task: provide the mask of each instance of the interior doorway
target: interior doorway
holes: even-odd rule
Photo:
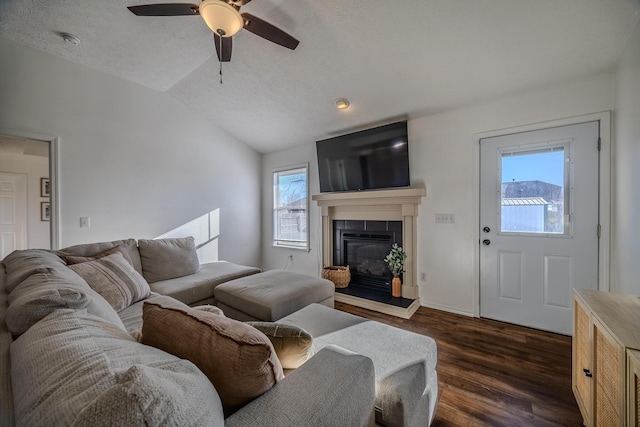
[[[27,221],[28,217],[27,192],[27,174],[4,173],[0,172],[0,257],[2,259],[15,250],[27,248]]]
[[[59,244],[58,219],[57,138],[39,134],[0,129],[0,182],[0,217],[1,237],[0,254],[3,258],[14,249],[45,248],[57,249]],[[17,176],[22,177],[23,183],[15,180]]]

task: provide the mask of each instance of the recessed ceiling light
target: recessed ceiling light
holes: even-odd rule
[[[67,33],[60,33],[60,35],[67,44],[73,46],[77,46],[80,44],[80,40],[77,36]]]
[[[344,110],[348,108],[349,108],[350,104],[348,100],[345,98],[339,98],[335,100],[336,109],[337,108],[340,110]]]

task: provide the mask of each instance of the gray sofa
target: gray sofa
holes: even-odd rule
[[[153,251],[131,240],[76,246],[59,251],[35,250],[16,251],[4,259],[0,272],[0,426],[27,425],[60,425],[291,426],[363,426],[371,423],[375,394],[375,375],[371,359],[336,346],[324,347],[300,367],[262,394],[231,414],[225,414],[218,391],[195,364],[139,341],[144,302],[154,302],[180,310],[191,310],[187,305],[213,301],[211,292],[193,291],[195,278],[213,283],[257,271],[225,263],[214,266],[195,266],[187,260],[152,258]],[[115,283],[123,281],[122,271],[135,278],[136,288],[111,287],[86,276],[89,266],[102,268],[112,262],[123,270],[107,270],[104,276]],[[101,261],[80,262],[71,266],[69,257],[91,257],[119,246],[118,252],[104,257]],[[165,277],[169,266],[177,268],[179,277]],[[174,257],[169,247],[157,251]],[[159,294],[160,289],[182,300]],[[123,246],[131,260],[121,253]]]
[[[200,264],[195,251],[194,238],[149,240],[129,238],[131,239],[78,245],[63,249],[57,252],[63,257],[68,256],[91,256],[105,251],[117,246],[123,247],[129,256],[136,271],[142,275],[149,284],[152,291],[164,295],[170,296],[190,306],[209,304],[216,305],[214,290],[220,284],[262,272],[259,268],[245,266],[223,261]]]

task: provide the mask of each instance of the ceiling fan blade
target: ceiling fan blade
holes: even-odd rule
[[[221,37],[214,33],[214,40],[217,56],[220,62],[230,62],[231,58],[232,46],[232,37]],[[222,39],[222,54],[220,51],[221,46],[219,45]]]
[[[197,4],[181,3],[166,3],[162,4],[153,4],[134,6],[129,6],[128,9],[137,16],[171,16],[194,15],[199,15],[199,7]]]
[[[243,28],[265,39],[282,46],[294,50],[300,42],[280,29],[267,22],[248,13],[242,13],[245,23]]]

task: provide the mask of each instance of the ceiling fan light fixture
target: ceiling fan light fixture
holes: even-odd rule
[[[199,7],[199,12],[207,25],[213,32],[223,37],[230,37],[236,34],[244,25],[244,21],[238,10],[225,2],[220,0],[204,0]]]

